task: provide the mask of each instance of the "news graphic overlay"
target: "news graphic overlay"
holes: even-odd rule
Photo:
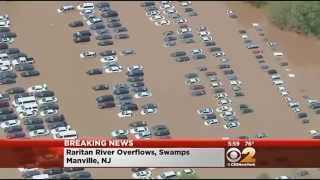
[[[164,145],[161,146],[158,141],[139,141],[135,142],[132,140],[87,140],[72,140],[68,141],[65,141],[64,156],[64,167],[191,167],[224,167],[225,163],[224,158],[224,148],[214,147],[201,148],[187,147],[167,147]]]
[[[170,167],[217,168],[225,167],[230,168],[320,168],[320,140],[316,139],[289,140],[287,139],[280,140],[270,139],[230,139],[226,140],[218,139],[164,139],[134,140],[126,139],[120,140],[108,139],[99,138],[101,139],[71,139],[67,140],[47,139],[42,139],[36,140],[32,139],[0,140],[0,168],[46,168],[69,167],[96,167],[107,168],[117,167],[121,168],[136,167]]]

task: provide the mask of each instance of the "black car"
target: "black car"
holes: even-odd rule
[[[184,51],[177,51],[170,54],[172,57],[186,56],[188,54]]]
[[[100,109],[108,108],[112,108],[116,106],[114,102],[115,101],[107,101],[103,102],[97,103],[97,107]]]
[[[23,123],[25,125],[32,125],[39,124],[43,124],[44,121],[42,121],[44,120],[38,117],[28,117],[30,118],[26,118]]]
[[[118,99],[116,100],[123,101],[129,101],[133,99],[131,95],[127,94],[122,94],[124,95],[120,95],[116,97]]]
[[[129,94],[129,89],[125,88],[118,88],[120,89],[115,89],[113,92],[113,94],[118,95]]]
[[[138,76],[140,77],[128,77],[127,81],[130,82],[139,82],[144,81],[144,77],[142,76]]]
[[[49,116],[45,118],[45,121],[48,123],[60,122],[65,120],[65,118],[63,114],[59,114],[61,115],[55,115]]]
[[[116,34],[115,37],[115,39],[128,39],[129,37],[129,35],[127,34]]]
[[[136,121],[129,124],[129,126],[130,128],[143,127],[147,126],[147,122],[145,121]]]
[[[26,90],[22,87],[13,87],[11,88],[10,88],[5,91],[7,94],[12,94],[10,95],[15,94],[24,93],[25,91]]]
[[[138,167],[136,168],[131,168],[131,171],[135,173],[136,172],[145,171],[149,169],[150,168],[144,167]]]
[[[145,85],[146,84],[142,81],[138,82],[132,83],[130,85],[133,87],[141,87]]]
[[[9,114],[4,114],[0,115],[0,122],[2,122],[10,120],[18,119],[18,115],[15,113],[11,113]]]
[[[101,17],[106,18],[114,17],[118,17],[119,15],[117,11],[111,10],[110,11],[101,13]]]
[[[48,123],[47,127],[49,127],[47,128],[51,130],[59,127],[66,127],[68,125],[66,121],[63,120],[61,121],[52,122]]]
[[[115,43],[111,40],[104,40],[100,41],[96,44],[99,46],[109,46],[114,44]]]
[[[34,93],[35,97],[40,98],[47,97],[51,97],[55,95],[56,94],[52,91],[50,90],[47,90],[43,91]]]
[[[99,29],[94,31],[97,33],[95,34],[99,35],[108,34],[109,32],[109,30],[107,29]]]
[[[268,70],[268,74],[271,75],[279,73],[276,71],[278,70],[273,69],[269,69],[271,70]]]
[[[212,47],[208,49],[210,52],[218,52],[222,51],[222,48],[218,47]]]
[[[102,22],[101,23],[97,23],[90,25],[90,29],[92,30],[105,29],[106,27]]]
[[[38,170],[33,170],[29,171],[26,171],[22,173],[22,177],[26,179],[32,178],[32,176],[40,175],[42,173]]]
[[[22,127],[20,126],[9,126],[11,127],[4,128],[4,132],[9,133],[19,132],[23,131]]]
[[[4,50],[9,48],[8,44],[4,43],[1,43],[0,41],[0,50]]]
[[[50,110],[48,109],[58,110],[59,109],[59,105],[55,103],[44,103],[46,104],[41,104],[38,109],[41,111]]]
[[[204,90],[195,90],[197,91],[192,91],[191,94],[193,96],[201,96],[206,94],[206,91]]]
[[[213,41],[208,41],[204,43],[206,47],[207,46],[216,46],[216,43]]]
[[[236,97],[243,96],[244,96],[244,93],[239,91],[238,91],[234,92],[234,93]]]
[[[107,18],[106,22],[109,23],[120,22],[120,18],[118,17],[110,17],[108,18]]]
[[[64,173],[62,174],[55,175],[50,177],[50,179],[71,179],[70,175]]]
[[[197,55],[192,55],[192,58],[195,60],[201,60],[206,58],[207,56],[204,54],[195,54]]]
[[[168,42],[169,41],[176,41],[177,39],[177,37],[173,35],[169,35],[171,36],[166,36],[164,39],[164,41]]]
[[[78,20],[71,22],[68,24],[68,26],[73,28],[78,27],[82,27],[84,24],[82,21]]]
[[[100,52],[99,55],[102,56],[115,56],[117,54],[115,50],[105,50],[107,51]]]
[[[17,48],[8,48],[6,51],[6,52],[8,55],[20,53],[20,50]]]
[[[155,6],[155,1],[145,1],[141,3],[140,6],[142,7],[146,7]]]
[[[83,36],[81,37],[88,36],[90,37],[91,36],[91,32],[88,30],[82,30],[84,31],[79,31],[74,33],[73,36],[74,37],[80,37]]]
[[[10,99],[10,95],[6,93],[0,93],[0,102],[5,101],[9,101]]]
[[[109,28],[118,28],[122,26],[122,24],[118,22],[114,22],[112,23],[108,23],[107,26]]]
[[[51,169],[47,169],[43,170],[43,173],[46,174],[51,175],[55,175],[64,173],[64,172],[63,168],[49,168]]]
[[[97,36],[96,35],[96,40],[105,40],[112,39],[112,35],[107,33],[103,33],[105,34],[101,34]]]
[[[42,124],[35,124],[31,125],[28,125],[25,127],[29,130],[27,131],[32,131],[40,129],[45,129],[44,125]]]
[[[177,62],[185,62],[190,61],[190,57],[188,56],[178,56],[180,57],[176,57],[175,60]]]
[[[166,127],[168,126],[162,125],[158,125],[151,127],[151,130],[154,136],[161,137],[166,137],[170,135],[170,132],[168,128]]]
[[[4,108],[0,108],[0,115],[6,114],[10,114],[14,112],[13,108],[9,107],[2,107]]]
[[[81,36],[77,37],[74,37],[73,40],[75,43],[88,42],[91,40],[90,37],[91,36]]]
[[[221,64],[217,66],[220,68],[218,69],[224,69],[231,68],[231,65],[229,64]]]
[[[22,77],[28,77],[39,76],[40,75],[40,71],[36,70],[29,70],[27,71],[21,72],[20,75]]]
[[[232,74],[234,74],[234,71],[232,69],[228,69],[223,71],[225,75]]]
[[[0,79],[10,78],[14,79],[18,76],[17,75],[15,72],[7,71],[2,71],[4,72],[0,72]]]
[[[128,32],[128,29],[125,27],[120,27],[113,30],[116,34],[117,33]]]
[[[92,89],[96,91],[104,90],[108,90],[109,89],[109,85],[105,84],[99,84],[92,87]]]
[[[113,101],[114,101],[114,96],[112,95],[102,95],[104,96],[100,96],[96,98],[96,102],[99,103],[105,102],[110,101],[108,102]]]
[[[12,78],[3,78],[5,79],[0,79],[0,84],[12,84],[16,83],[16,80]]]
[[[144,74],[143,70],[138,69],[134,69],[134,70],[128,72],[125,74],[129,77],[133,77],[144,76]]]
[[[75,172],[70,174],[71,178],[76,179],[91,179],[91,173],[86,171],[82,171],[78,172]]]
[[[95,68],[88,70],[86,73],[89,75],[96,75],[103,74],[103,70],[100,68]]]
[[[132,111],[137,111],[138,109],[138,105],[134,103],[130,102],[126,102],[126,103],[121,104],[120,110],[123,111],[131,110]]]
[[[73,172],[82,171],[86,168],[80,167],[65,167],[64,170],[64,172]]]

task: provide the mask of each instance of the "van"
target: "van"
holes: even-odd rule
[[[283,56],[283,53],[281,52],[273,52],[273,55],[276,56]]]
[[[49,175],[47,174],[38,174],[40,175],[36,175],[32,176],[32,179],[49,179]]]
[[[65,5],[61,7],[62,8],[57,9],[58,13],[63,13],[68,11],[76,9],[73,7],[75,6],[69,5]]]
[[[159,175],[159,179],[164,179],[175,178],[176,176],[176,172],[172,171],[166,171],[168,172],[164,172]]]
[[[69,131],[65,131],[59,132],[53,135],[53,138],[56,139],[76,139],[78,138],[77,133],[75,130],[67,130]]]

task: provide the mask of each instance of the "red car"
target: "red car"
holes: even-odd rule
[[[263,50],[261,49],[257,49],[252,51],[254,55],[255,54],[262,54],[263,52]]]
[[[9,107],[9,102],[7,101],[1,101],[0,104],[0,108],[7,107]]]

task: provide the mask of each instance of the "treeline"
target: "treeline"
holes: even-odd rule
[[[269,16],[274,24],[278,26],[282,29],[285,29],[295,31],[299,33],[304,33],[308,35],[314,35],[320,38],[320,1],[251,1],[249,3],[259,8],[262,7],[266,8]]]

